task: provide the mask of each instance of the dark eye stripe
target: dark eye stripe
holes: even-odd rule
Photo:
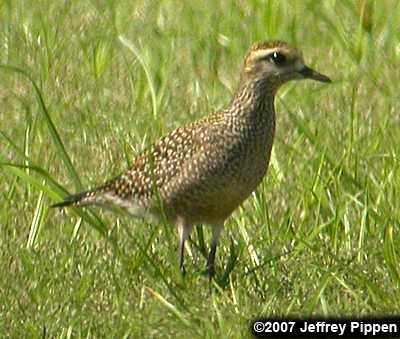
[[[276,52],[273,52],[267,56],[268,60],[269,60],[276,64],[277,65],[281,65],[285,64],[286,60],[286,56],[284,54],[274,51]]]

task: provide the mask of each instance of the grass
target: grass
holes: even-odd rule
[[[80,2],[7,0],[0,3],[0,267],[0,335],[12,337],[172,337],[249,337],[249,321],[258,316],[375,316],[400,314],[400,237],[399,100],[400,11],[398,1],[282,1],[204,2],[100,1]],[[163,225],[153,225],[97,209],[56,211],[48,207],[67,193],[97,184],[125,170],[137,152],[163,133],[226,105],[237,83],[243,56],[252,41],[277,38],[292,42],[304,51],[306,62],[335,80],[329,87],[310,82],[287,84],[277,98],[277,128],[273,162],[263,183],[243,207],[239,208],[226,225],[217,257],[218,280],[221,285],[212,296],[208,296],[207,279],[204,275],[207,229],[198,228],[192,237],[185,280],[179,274],[176,251],[177,238],[175,231]]]

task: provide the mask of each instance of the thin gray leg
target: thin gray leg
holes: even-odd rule
[[[186,272],[184,265],[184,252],[185,242],[187,239],[189,235],[192,228],[191,226],[184,223],[180,223],[182,224],[179,224],[179,237],[180,235],[179,242],[178,250],[179,260],[179,266],[181,271],[184,276]]]
[[[223,224],[215,224],[211,226],[212,234],[212,238],[210,244],[210,250],[207,261],[207,266],[209,281],[210,288],[211,290],[211,286],[212,280],[215,274],[215,259],[217,247],[220,236],[223,226]]]

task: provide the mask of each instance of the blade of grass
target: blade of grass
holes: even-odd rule
[[[289,108],[281,99],[280,101],[281,105],[284,107],[289,117],[302,135],[304,135],[308,141],[309,141],[319,154],[323,154],[325,158],[327,163],[333,168],[339,168],[337,163],[320,141],[320,140],[315,137],[314,136],[306,124],[299,118]],[[364,185],[351,174],[350,174],[348,170],[342,166],[340,166],[341,175],[346,183],[352,186],[356,189],[360,191],[364,191]],[[372,209],[370,211],[371,216],[378,222],[383,223],[388,221],[385,217],[379,214]],[[374,200],[373,198],[370,199]]]
[[[250,240],[249,234],[248,233],[244,225],[244,223],[239,221],[238,223],[239,231],[241,236],[244,241],[245,245],[254,267],[258,267],[259,266],[261,261],[260,258]]]
[[[9,144],[19,155],[26,159],[26,155],[23,150],[20,149],[11,138],[6,135],[3,131],[0,131],[0,134]]]
[[[395,247],[393,239],[393,226],[389,224],[386,228],[384,238],[384,255],[385,261],[390,273],[395,280],[396,280],[399,285],[400,283],[400,268],[399,270],[400,264],[397,255],[395,251]]]
[[[150,294],[158,300],[169,310],[184,324],[187,326],[190,326],[190,323],[185,317],[177,308],[177,307],[169,302],[162,296],[158,293],[149,287],[145,286],[145,289],[150,292]]]
[[[357,260],[359,264],[362,264],[364,255],[364,245],[366,237],[368,221],[368,204],[369,206],[368,199],[368,190],[365,195],[366,197],[365,201],[366,199],[364,210],[363,208],[362,214],[359,233],[358,248]]]
[[[207,249],[204,238],[204,230],[202,226],[200,225],[196,225],[195,227],[198,239],[198,248],[205,258],[206,256],[207,258]]]
[[[82,222],[82,218],[79,218],[75,224],[72,236],[71,237],[71,242],[77,239],[78,234],[81,227]]]
[[[171,284],[165,275],[161,270],[159,266],[150,256],[142,246],[136,241],[135,242],[136,246],[138,247],[142,254],[154,269],[158,279],[159,277],[164,283],[170,292],[175,298],[179,303],[181,307],[187,311],[189,311],[189,310],[185,304],[183,299],[178,295],[176,290]]]
[[[230,277],[232,272],[236,266],[239,257],[240,257],[243,246],[237,246],[240,248],[236,248],[234,242],[233,238],[231,236],[230,253],[228,259],[228,261],[221,278],[218,282],[218,285],[224,288],[226,287],[230,280]]]
[[[42,169],[31,166],[12,164],[8,163],[0,162],[0,166],[7,169],[8,172],[18,177],[23,180],[27,184],[29,184],[42,191],[49,197],[53,200],[59,200],[68,193],[59,185]],[[25,170],[28,166],[32,170],[37,172],[42,176],[42,180],[37,179],[31,175],[27,174]],[[47,184],[43,182],[43,178],[50,179]]]
[[[332,280],[332,276],[330,272],[328,272],[319,280],[321,281],[316,292],[312,298],[307,302],[304,308],[305,309],[305,313],[309,316],[311,316],[314,311],[317,304],[324,292],[326,288],[331,281]]]
[[[129,40],[122,36],[119,36],[119,39],[123,45],[129,49],[134,55],[139,62],[143,69],[145,73],[149,87],[151,95],[152,102],[153,114],[154,119],[157,119],[158,114],[158,110],[157,99],[154,83],[149,68],[138,50]]]
[[[331,276],[336,279],[336,280],[340,285],[344,287],[346,292],[350,295],[358,302],[362,302],[363,299],[358,290],[348,284],[343,278],[338,276],[336,273],[332,272],[331,271]]]
[[[44,217],[43,199],[44,193],[45,192],[41,191],[38,199],[34,214],[33,216],[27,243],[27,248],[32,248],[34,245],[38,235],[41,227],[45,218]]]
[[[2,162],[0,162],[0,166],[4,167],[12,174],[35,187],[39,190],[44,192],[49,198],[55,201],[59,200],[63,197],[69,194],[67,190],[66,190],[60,185],[43,169],[39,167],[33,166],[28,166],[31,170],[36,172],[46,181],[44,182],[36,178],[31,175],[27,175],[24,170],[26,166],[24,165],[13,164]],[[69,209],[73,213],[81,217],[104,236],[108,239],[107,234],[107,228],[104,223],[95,213],[91,212],[91,214],[81,209]]]
[[[39,88],[34,80],[31,75],[21,68],[9,65],[0,65],[0,68],[17,73],[25,77],[33,86],[40,109],[45,121],[49,131],[52,140],[55,145],[57,150],[57,154],[61,159],[66,167],[69,175],[74,184],[76,190],[81,191],[83,187],[78,175],[67,152],[56,128],[51,118],[47,108],[44,101],[43,97]]]
[[[320,154],[324,156],[326,161],[334,168],[337,167],[336,163],[327,151],[319,141],[312,133],[306,124],[298,118],[296,114],[281,100],[280,102],[285,108],[290,118],[301,134],[305,136],[308,140],[318,152]],[[364,186],[358,181],[345,169],[341,168],[344,177],[346,181],[357,188],[361,190]]]

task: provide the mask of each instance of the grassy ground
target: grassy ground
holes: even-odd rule
[[[399,1],[206,1],[202,2],[103,0],[81,1],[0,1],[0,200],[0,336],[23,337],[161,337],[248,337],[249,320],[258,316],[328,316],[392,315],[400,312],[400,197],[399,140],[400,14]],[[97,184],[127,168],[134,155],[153,139],[167,131],[226,105],[237,83],[243,55],[252,42],[276,37],[294,43],[304,51],[306,62],[334,80],[330,86],[309,82],[287,84],[279,93],[274,161],[262,185],[228,222],[217,257],[219,292],[208,295],[203,238],[208,239],[208,230],[199,228],[192,238],[185,280],[180,276],[177,263],[175,231],[164,225],[156,226],[103,211],[51,211],[48,206],[65,194]],[[119,41],[120,34],[132,44],[133,51]]]

